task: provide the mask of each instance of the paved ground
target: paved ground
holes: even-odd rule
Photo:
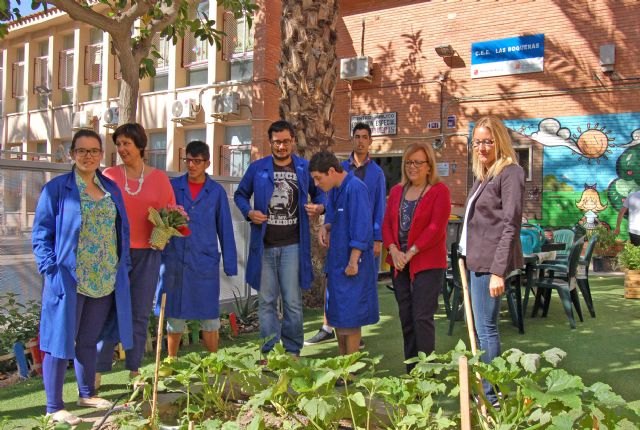
[[[20,301],[25,302],[29,300],[40,300],[41,290],[41,276],[38,274],[32,252],[30,236],[0,236],[0,294],[10,292],[20,294]]]

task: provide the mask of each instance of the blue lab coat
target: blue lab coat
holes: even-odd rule
[[[32,233],[32,243],[38,270],[44,276],[44,282],[40,328],[40,349],[49,353],[56,358],[70,359],[75,357],[77,284],[76,267],[76,256],[81,224],[81,203],[79,191],[76,184],[75,171],[53,178],[44,186],[37,205]],[[128,349],[133,346],[129,276],[130,261],[129,252],[129,225],[123,200],[120,191],[115,183],[96,170],[97,176],[105,190],[109,193],[117,209],[116,227],[117,235],[117,251],[119,260],[116,274],[115,295],[116,312],[111,315],[105,326],[117,326],[117,335],[124,348]]]
[[[327,276],[327,292],[325,310],[328,321],[331,326],[339,328],[354,328],[376,323],[379,319],[379,315],[375,265],[373,253],[373,236],[371,223],[362,221],[371,219],[371,209],[366,185],[351,172],[345,178],[340,186],[331,190],[329,194],[331,212],[330,216],[331,222],[330,242],[325,265]],[[358,266],[358,275],[348,277],[345,272],[353,247],[362,251]]]
[[[248,211],[256,209],[267,215],[270,200],[274,190],[274,179],[273,156],[268,156],[251,163],[241,181],[234,195],[234,202],[243,215],[250,223],[251,230],[250,237],[250,246],[246,272],[246,281],[253,288],[259,291],[260,285],[262,258],[264,247],[264,236],[266,232],[267,222],[257,226],[248,219]],[[310,289],[313,278],[313,273],[311,261],[311,245],[309,220],[303,205],[308,204],[308,195],[310,195],[313,203],[326,205],[326,196],[320,189],[316,187],[309,171],[308,161],[295,155],[292,155],[295,170],[297,175],[299,188],[298,201],[298,214],[300,237],[299,247],[300,251],[299,265],[300,287],[304,289]],[[253,195],[253,208],[250,202]]]
[[[165,313],[167,317],[193,320],[214,319],[219,317],[220,272],[219,265],[221,255],[217,244],[221,244],[224,272],[229,276],[237,275],[237,256],[231,215],[226,192],[220,184],[208,177],[195,200],[192,199],[188,183],[188,174],[171,180],[177,204],[183,206],[189,217],[190,235],[184,238],[176,237],[172,238],[163,252],[158,286],[156,292],[156,315],[159,314],[162,293],[167,293]]]

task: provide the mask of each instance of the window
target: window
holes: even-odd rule
[[[73,101],[73,93],[74,87],[73,78],[74,56],[74,34],[64,36],[63,41],[63,48],[59,53],[59,63],[58,84],[58,88],[61,89],[62,95],[61,104],[71,104]]]
[[[48,53],[48,41],[43,41],[38,44],[39,56],[34,59],[33,89],[33,93],[37,96],[37,103],[38,109],[46,109],[48,105],[49,97],[51,91],[50,78],[48,67],[48,62],[49,58]]]
[[[223,59],[230,62],[229,80],[247,81],[252,79],[253,73],[254,28],[249,26],[247,16],[245,15],[237,19],[232,12],[228,11],[224,13],[223,22],[223,27],[225,34],[223,42]]]
[[[149,145],[145,151],[146,157],[148,160],[148,164],[154,167],[162,170],[166,170],[166,155],[167,141],[166,132],[160,133],[153,133],[149,135]]]
[[[25,65],[24,63],[25,51],[24,47],[19,47],[16,52],[16,60],[12,66],[12,97],[16,99],[16,112],[21,112],[24,108],[25,97],[24,94],[24,71]]]
[[[243,175],[251,161],[251,143],[252,133],[250,124],[242,126],[227,126],[225,130],[225,144],[222,148],[220,156],[220,171],[221,175],[235,176],[239,177]]]
[[[95,100],[100,99],[101,95],[102,71],[102,57],[103,50],[102,31],[97,29],[90,29],[90,44],[85,47],[85,59],[84,63],[85,83],[90,86],[89,96],[89,100]]]
[[[202,85],[207,83],[208,77],[208,73],[207,69],[208,65],[209,45],[208,41],[197,38],[193,33],[189,32],[183,37],[183,44],[182,67],[187,69],[187,86]],[[199,3],[196,12],[196,17],[203,17],[208,16],[209,6],[209,2],[206,0]]]
[[[152,44],[160,55],[161,58],[155,59],[156,76],[152,78],[152,91],[162,91],[168,89],[169,56],[170,52],[170,41],[160,37],[160,36],[157,32],[153,38]]]
[[[518,160],[519,165],[523,168],[525,175],[525,181],[532,181],[532,154],[531,147],[516,147],[515,150]]]

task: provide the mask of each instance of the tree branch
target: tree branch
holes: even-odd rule
[[[120,25],[116,20],[109,18],[94,10],[83,6],[74,0],[49,0],[48,3],[65,12],[73,19],[79,21],[84,22],[94,27],[102,29],[111,34],[118,31]]]

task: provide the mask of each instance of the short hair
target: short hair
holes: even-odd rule
[[[353,128],[352,132],[352,136],[355,135],[356,131],[359,130],[365,130],[368,132],[368,136],[372,138],[372,132],[371,128],[368,123],[359,122],[358,121]]]
[[[135,123],[127,123],[123,124],[116,128],[112,136],[113,143],[115,144],[119,136],[123,136],[131,139],[136,147],[140,150],[141,157],[145,156],[144,155],[144,151],[147,145],[148,140],[144,129],[141,124]]]
[[[201,155],[205,161],[210,159],[210,151],[208,146],[204,141],[195,140],[188,143],[186,147],[185,152],[190,155],[195,156]]]
[[[402,162],[401,183],[406,185],[409,181],[406,172],[406,167],[405,162],[408,158],[408,157],[417,152],[421,151],[425,153],[427,160],[427,166],[429,166],[429,172],[426,179],[429,185],[433,185],[441,181],[440,180],[437,170],[435,152],[431,144],[422,142],[418,142],[410,145],[406,148],[402,157]]]
[[[103,149],[101,137],[94,131],[89,129],[80,129],[73,135],[70,150],[73,151],[75,150],[76,142],[79,138],[86,137],[92,138],[96,139],[99,143],[100,149]]]
[[[309,165],[309,171],[311,172],[328,173],[329,169],[333,167],[335,171],[339,173],[343,172],[343,168],[336,156],[331,152],[324,150],[315,153],[310,160]]]
[[[507,166],[511,164],[517,164],[517,160],[515,152],[513,148],[510,136],[506,127],[498,117],[492,115],[488,115],[479,119],[475,125],[472,136],[477,128],[483,127],[488,129],[491,133],[494,144],[494,148],[496,159],[492,166],[486,168],[479,159],[476,150],[472,148],[472,170],[475,177],[483,181],[496,176]]]
[[[268,135],[270,142],[272,139],[272,134],[278,132],[282,131],[287,130],[289,131],[292,138],[295,136],[294,128],[293,128],[292,124],[287,121],[283,120],[279,120],[271,124],[268,130]]]

